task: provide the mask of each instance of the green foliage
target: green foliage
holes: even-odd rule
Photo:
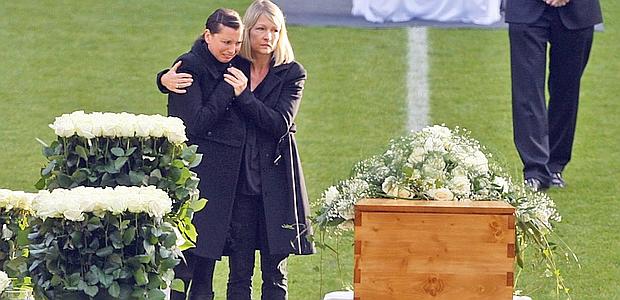
[[[133,299],[163,299],[162,289],[167,287],[166,282],[171,282],[174,278],[173,268],[180,262],[178,255],[173,249],[177,238],[172,224],[162,220],[155,220],[144,213],[138,214],[128,213],[121,215],[106,214],[101,217],[88,212],[84,221],[70,221],[58,218],[50,218],[35,221],[33,231],[29,236],[32,243],[30,247],[31,263],[29,270],[33,277],[35,286],[51,299],[57,299],[58,295],[68,291],[80,294],[87,299],[96,299],[102,295],[107,295],[117,298],[121,295],[129,295]]]
[[[27,236],[30,231],[29,224],[29,212],[19,209],[15,209],[7,210],[0,207],[0,270],[4,271],[11,278],[17,280],[12,285],[17,287],[27,285],[28,269],[28,246],[29,242]]]
[[[206,200],[198,198],[198,190],[199,178],[189,169],[198,166],[203,155],[196,153],[197,145],[172,144],[165,138],[140,138],[136,137],[126,138],[115,138],[99,137],[88,139],[75,135],[67,138],[59,137],[49,145],[44,145],[43,152],[48,161],[47,165],[41,169],[41,177],[35,186],[39,189],[50,189],[63,188],[68,189],[79,186],[101,187],[132,186],[142,186],[151,185],[167,192],[173,201],[173,209],[169,221],[177,226],[187,242],[180,248],[185,249],[193,247],[197,234],[192,222],[193,214],[204,207]]]

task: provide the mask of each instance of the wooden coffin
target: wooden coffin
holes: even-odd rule
[[[466,202],[444,201],[417,201],[382,199],[364,199],[357,204],[355,210],[354,300],[459,299],[490,299],[495,300],[512,299],[514,275],[515,239],[515,225],[514,208],[505,202],[497,201],[470,201]]]

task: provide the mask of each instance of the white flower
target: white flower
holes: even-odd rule
[[[431,189],[426,192],[427,193],[429,197],[433,198],[434,200],[443,201],[450,201],[454,199],[454,195],[449,189],[445,188],[440,188],[438,189]]]
[[[509,182],[504,178],[499,176],[496,176],[493,181],[493,185],[497,186],[499,191],[502,193],[504,193],[509,192],[510,188],[509,186]]]
[[[70,114],[64,114],[60,117],[56,117],[54,123],[48,126],[54,130],[55,134],[61,137],[69,137],[75,135],[89,139],[97,137],[166,137],[171,143],[178,144],[188,141],[185,132],[185,126],[180,118],[174,117],[166,117],[159,115],[136,115],[124,112],[120,113],[107,113],[95,112],[86,114],[82,111],[76,111]]]
[[[424,161],[424,157],[426,154],[426,152],[424,148],[422,147],[415,147],[412,152],[410,156],[408,158],[408,162],[412,164],[416,164],[421,162]]]
[[[450,129],[444,126],[438,125],[434,125],[434,126],[422,128],[422,132],[427,133],[429,133],[434,136],[439,138],[443,138],[446,139],[451,137],[452,133]]]
[[[87,115],[82,111],[75,111],[69,115],[69,117],[73,123],[75,130],[77,135],[89,139],[94,138],[95,136],[93,128],[93,121],[91,117]]]
[[[135,213],[146,213],[154,217],[161,218],[166,214],[171,212],[172,206],[172,201],[166,192],[158,189],[153,186],[143,187],[131,187],[119,186],[113,189],[109,188],[78,187],[71,190],[61,189],[56,189],[51,192],[47,191],[40,191],[35,197],[33,201],[33,209],[36,216],[43,219],[50,218],[58,218],[62,217],[72,221],[83,221],[85,216],[84,213],[91,212],[97,215],[103,215],[105,211],[114,214],[119,214],[127,211]]]
[[[10,286],[11,282],[10,278],[8,276],[5,272],[1,271],[0,272],[0,294],[3,292]]]
[[[454,192],[455,194],[463,196],[468,196],[471,191],[471,184],[467,176],[461,175],[457,175],[452,178],[449,183],[450,190]]]
[[[151,128],[150,136],[155,137],[163,137],[165,132],[164,128],[165,124],[165,117],[164,117],[160,115],[153,115],[151,119],[151,121],[153,125]]]
[[[442,201],[450,201],[454,199],[454,195],[453,194],[449,189],[445,188],[440,188],[438,189],[431,189],[427,191],[428,196],[433,199],[435,200]]]
[[[168,139],[171,143],[179,144],[188,140],[185,133],[185,126],[183,122],[180,118],[172,117],[165,118],[166,124],[164,128],[164,134]]]
[[[13,191],[5,189],[0,189],[0,208],[5,208],[6,210],[19,209],[27,211],[30,211],[32,207],[32,200],[36,194],[28,193],[21,191]]]
[[[489,172],[488,161],[484,153],[479,150],[476,150],[475,152],[465,157],[464,161],[465,165],[472,168],[474,170],[480,174],[483,174]]]
[[[8,240],[12,238],[14,234],[13,231],[10,230],[6,224],[3,224],[0,238],[2,240]]]
[[[327,205],[331,205],[331,204],[336,202],[337,201],[339,196],[339,192],[335,186],[331,186],[325,191],[324,196],[325,202]]]
[[[444,143],[440,138],[436,137],[430,137],[425,140],[424,145],[424,150],[427,152],[434,152],[445,153],[446,151],[444,147]]]
[[[149,137],[151,132],[153,129],[154,124],[151,120],[151,116],[140,114],[140,115],[136,116],[135,131],[135,135],[138,137]]]
[[[74,135],[76,131],[75,128],[74,124],[70,118],[68,114],[63,114],[62,116],[58,117],[56,117],[54,123],[49,125],[49,127],[53,129],[56,135],[60,136],[61,137],[69,137]]]
[[[408,198],[412,197],[412,195],[410,191],[404,187],[400,186],[397,182],[396,178],[392,176],[391,176],[387,178],[386,179],[382,185],[382,189],[387,195],[395,197],[404,198]]]

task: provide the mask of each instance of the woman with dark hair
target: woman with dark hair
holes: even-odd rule
[[[243,31],[243,26],[239,14],[233,10],[220,8],[214,11],[207,19],[204,32],[194,43],[190,51],[180,56],[176,61],[174,67],[196,80],[196,84],[189,86],[191,82],[189,78],[183,79],[176,86],[180,88],[187,87],[187,93],[181,94],[171,93],[168,98],[168,115],[180,117],[185,122],[189,143],[198,145],[200,152],[205,153],[205,158],[196,171],[201,179],[200,186],[202,196],[208,199],[217,199],[222,194],[230,193],[230,191],[217,188],[218,184],[230,184],[225,182],[217,182],[218,178],[212,170],[229,167],[224,159],[218,158],[212,153],[225,153],[230,150],[224,146],[220,147],[209,141],[222,137],[211,133],[214,128],[235,127],[233,119],[237,116],[229,113],[233,99],[240,94],[241,90],[235,89],[227,82],[225,76],[232,76],[226,73],[240,49]],[[182,263],[175,268],[176,277],[182,279],[187,287],[192,280],[190,299],[213,299],[212,279],[216,259],[220,257],[213,254],[213,233],[223,235],[226,228],[211,225],[226,209],[216,200],[209,203],[208,208],[195,214],[194,221],[199,236],[195,247],[184,252],[187,264]],[[186,299],[186,294],[172,291],[171,300]],[[209,189],[205,186],[216,187],[215,189]]]
[[[173,69],[161,75],[162,91],[174,91],[169,96],[178,106],[184,106],[187,111],[204,117],[194,124],[190,123],[187,128],[200,128],[199,133],[189,130],[190,142],[200,145],[198,151],[204,154],[198,173],[201,178],[200,191],[210,201],[197,219],[206,226],[199,228],[198,247],[192,252],[211,259],[219,259],[221,255],[228,255],[230,268],[227,293],[227,300],[250,299],[256,249],[261,251],[262,299],[275,300],[288,299],[287,272],[287,259],[290,254],[304,255],[315,253],[314,245],[308,238],[311,234],[308,198],[294,135],[296,131],[294,120],[299,109],[306,76],[304,68],[294,60],[294,54],[288,39],[283,13],[275,4],[266,0],[253,1],[244,15],[245,29],[240,58],[233,59],[233,67],[228,68],[223,80],[234,93],[230,100],[202,98],[203,102],[193,103],[186,101],[188,95],[194,95],[204,83],[196,74],[181,68],[178,73]],[[210,102],[225,103],[222,114],[202,114],[218,107]],[[174,94],[186,88],[186,94]],[[190,75],[196,82],[189,81]],[[193,139],[194,133],[200,137]]]

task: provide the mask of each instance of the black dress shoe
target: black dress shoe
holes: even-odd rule
[[[565,181],[563,180],[561,172],[551,173],[551,186],[560,188],[564,188],[566,185]]]
[[[536,192],[541,192],[546,190],[550,187],[549,186],[542,183],[539,179],[535,178],[527,178],[524,183],[525,185],[531,189]]]

